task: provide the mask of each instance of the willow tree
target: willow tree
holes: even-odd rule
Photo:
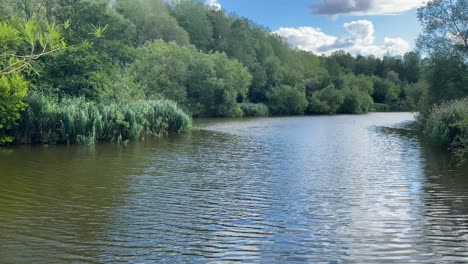
[[[436,53],[451,51],[461,52],[465,58],[468,54],[468,1],[464,0],[433,0],[426,3],[428,4],[418,10],[418,17],[423,27],[423,33],[418,40],[418,45],[430,53],[438,52]]]
[[[427,74],[429,86],[427,102],[425,110],[429,110],[432,104],[436,104],[445,101],[468,96],[468,1],[464,0],[434,0],[418,10],[418,16],[423,28],[423,32],[418,40],[418,46],[429,55],[429,74]]]

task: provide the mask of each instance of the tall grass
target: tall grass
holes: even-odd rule
[[[241,103],[240,106],[244,116],[257,117],[265,117],[269,115],[269,111],[267,106],[266,105],[261,103],[256,103],[258,104],[247,102],[243,102],[245,103]]]
[[[434,142],[441,145],[449,147],[452,150],[459,156],[466,158],[468,157],[468,98],[461,99],[452,101],[433,106],[433,107],[430,113],[422,116],[420,121],[422,121],[424,128],[424,133]]]
[[[52,97],[33,93],[26,100],[28,107],[24,114],[17,130],[16,141],[22,144],[36,143],[47,144],[60,144],[64,143],[93,144],[97,142],[128,140],[133,140],[147,136],[164,134],[170,132],[179,132],[191,128],[191,118],[180,109],[175,102],[167,100],[141,100],[119,103],[99,103],[87,101],[82,98],[73,98],[58,100]]]

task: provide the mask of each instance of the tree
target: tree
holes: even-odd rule
[[[430,68],[428,76],[429,85],[428,96],[428,102],[431,104],[435,104],[444,101],[461,98],[468,96],[468,65],[463,62],[463,58],[455,55],[450,56],[436,55],[431,58],[431,63],[429,67]]]
[[[60,34],[60,27],[45,21],[30,20],[20,24],[11,24],[4,22],[0,22],[0,144],[10,142],[14,139],[8,134],[20,117],[20,113],[27,105],[22,101],[27,94],[29,84],[22,73],[28,70],[34,72],[33,62],[38,59],[59,49],[66,46]],[[25,46],[28,49],[24,50]]]
[[[136,27],[137,33],[136,44],[139,45],[143,44],[148,41],[158,39],[162,39],[169,42],[174,41],[181,45],[190,45],[190,39],[188,34],[184,29],[180,27],[176,19],[170,14],[167,6],[160,0],[143,0],[139,1],[129,0],[115,0],[114,8],[126,18],[130,20]]]
[[[329,57],[338,63],[344,71],[346,73],[350,73],[354,72],[355,62],[355,60],[351,54],[347,53],[344,51],[336,51],[332,53],[333,54]]]
[[[305,97],[305,93],[300,91],[295,88],[288,86],[281,86],[273,88],[272,92],[268,96],[269,101],[268,103],[271,113],[277,115],[303,114],[307,106],[307,100]]]
[[[225,14],[223,10],[219,11],[212,10],[208,14],[208,18],[209,18],[212,26],[213,32],[213,37],[212,35],[213,40],[211,49],[218,51],[226,51],[228,46],[228,39],[231,33],[231,21],[230,17]]]
[[[242,116],[242,111],[238,103],[238,99],[241,101],[246,98],[249,86],[251,85],[252,77],[249,73],[247,68],[242,65],[239,61],[230,59],[223,53],[215,53],[210,55],[215,63],[216,77],[222,82],[222,96],[220,91],[218,91],[218,96],[215,103],[218,105],[217,110],[215,113],[216,116]]]
[[[135,81],[147,88],[146,93],[146,97],[164,97],[175,101],[183,105],[186,103],[187,94],[185,85],[187,77],[187,71],[188,65],[191,60],[191,52],[188,48],[179,46],[174,42],[166,43],[162,40],[154,40],[139,48],[137,58],[131,67],[135,77]]]
[[[208,16],[208,12],[212,12],[204,4],[197,1],[189,0],[183,0],[174,6],[172,10],[179,23],[188,33],[190,37],[191,43],[200,49],[204,51],[209,51],[211,48],[213,40],[213,28]]]
[[[399,87],[393,82],[389,80],[385,79],[378,78],[374,78],[374,91],[372,95],[373,99],[376,103],[381,103],[390,104],[395,101],[398,97],[399,93]]]
[[[354,114],[361,114],[369,112],[373,110],[373,101],[369,94],[366,93],[361,90],[354,88],[347,88],[343,90],[344,100],[339,112],[343,113]]]
[[[328,85],[325,89],[318,91],[313,92],[311,97],[309,99],[309,112],[317,114],[335,114],[343,103],[344,97],[341,91],[337,89],[332,85]]]
[[[94,100],[99,100],[104,92],[103,85],[107,82],[103,79],[110,75],[104,73],[112,68],[112,64],[106,56],[96,51],[94,45],[87,41],[80,44],[71,46],[69,48],[61,50],[42,61],[42,66],[41,75],[34,77],[32,82],[36,88],[59,94],[61,96],[85,97]]]
[[[418,10],[418,17],[421,22],[423,27],[423,31],[418,40],[418,47],[429,54],[429,73],[427,78],[429,85],[427,97],[424,101],[428,103],[424,107],[423,112],[432,107],[432,104],[437,104],[446,100],[457,99],[461,97],[468,96],[468,43],[468,2],[464,0],[439,0],[427,2],[429,3]]]
[[[467,56],[468,52],[468,1],[464,0],[432,0],[427,3],[427,5],[418,9],[418,17],[423,27],[423,34],[421,34],[418,40],[418,46],[425,51],[429,52],[430,54],[435,53],[460,52],[463,56]]]
[[[356,58],[355,67],[355,74],[357,75],[362,74],[370,76],[375,74],[377,65],[377,60],[373,55],[365,57],[363,56],[359,56]]]
[[[409,83],[416,83],[419,81],[421,73],[421,58],[419,53],[417,52],[409,52],[404,55],[403,59],[403,63],[402,67],[403,69],[400,74],[400,78],[405,81]]]

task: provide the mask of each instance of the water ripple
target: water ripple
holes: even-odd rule
[[[468,189],[467,168],[453,166],[446,155],[425,145],[403,122],[414,119],[409,113],[350,116],[212,120],[199,121],[195,132],[121,147],[110,144],[93,147],[23,147],[0,153],[0,263],[6,263],[201,263],[464,263],[468,262]]]

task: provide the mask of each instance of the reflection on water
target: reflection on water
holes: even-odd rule
[[[108,144],[91,147],[24,147],[0,150],[0,263],[19,263],[84,262],[88,263],[209,262],[226,262],[235,261],[273,263],[297,262],[348,263],[462,263],[468,261],[468,167],[454,166],[445,153],[427,146],[401,123],[414,119],[408,113],[387,113],[356,116],[297,117],[290,118],[200,120],[192,133],[122,146]]]

